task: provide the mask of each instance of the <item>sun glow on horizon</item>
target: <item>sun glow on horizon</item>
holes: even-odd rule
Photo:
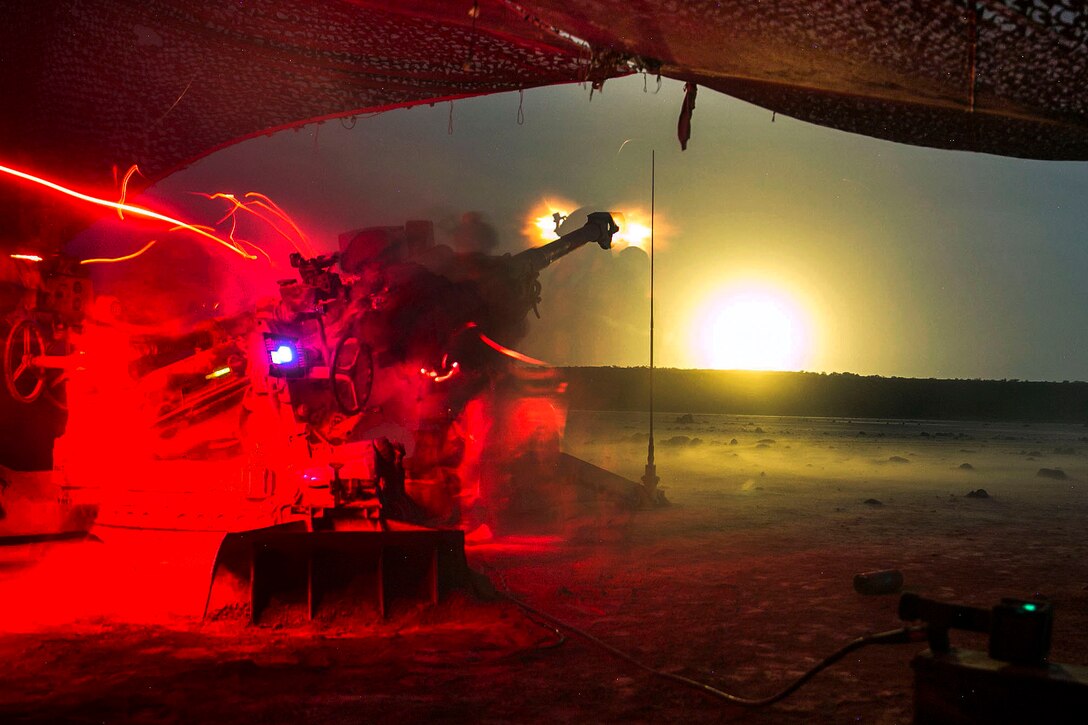
[[[810,315],[789,293],[766,282],[747,282],[718,289],[705,300],[695,322],[691,343],[693,356],[701,367],[717,369],[755,370],[800,370],[810,362],[812,333]]]

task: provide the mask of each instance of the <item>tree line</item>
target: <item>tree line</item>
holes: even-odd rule
[[[954,380],[864,376],[848,373],[825,373],[656,369],[653,375],[655,407],[659,411],[836,417],[979,420],[1022,420],[1088,423],[1088,382],[1037,382],[1014,380]],[[649,409],[650,375],[649,368],[573,367],[562,369],[567,383],[568,404],[572,409],[595,410],[644,411]]]

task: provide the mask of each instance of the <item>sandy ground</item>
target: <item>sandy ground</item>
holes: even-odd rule
[[[1088,665],[1088,494],[1088,428],[1074,426],[825,420],[696,415],[687,423],[677,413],[657,415],[657,464],[671,507],[631,513],[603,505],[591,510],[565,510],[532,525],[496,526],[494,539],[469,547],[469,562],[502,589],[661,670],[681,674],[747,697],[770,694],[837,647],[860,634],[896,628],[896,596],[861,596],[851,588],[854,573],[891,567],[902,570],[908,589],[947,601],[989,607],[1003,597],[1047,596],[1056,608],[1052,662]],[[778,705],[760,710],[741,710],[645,673],[573,635],[563,639],[510,604],[457,597],[430,612],[402,614],[383,624],[351,630],[307,631],[204,626],[175,598],[159,612],[149,602],[121,610],[107,606],[109,591],[134,571],[111,559],[108,545],[88,543],[51,546],[40,562],[10,561],[0,568],[0,594],[8,633],[0,636],[0,722],[590,722],[903,723],[912,719],[910,659],[924,644],[871,647],[855,652]],[[646,454],[644,416],[574,412],[568,428],[567,451],[633,478],[641,476]],[[179,581],[163,562],[146,582],[151,589]],[[979,635],[952,635],[958,646],[985,649]],[[1061,469],[1066,478],[1039,477],[1040,468]],[[982,487],[989,498],[964,496]]]

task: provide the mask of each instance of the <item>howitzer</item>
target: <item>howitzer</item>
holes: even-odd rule
[[[585,225],[543,246],[529,249],[515,255],[510,260],[508,267],[511,275],[521,276],[528,284],[527,301],[538,318],[537,304],[539,304],[541,287],[537,279],[538,274],[557,260],[586,244],[595,242],[603,249],[610,249],[612,237],[620,229],[608,212],[594,212],[589,215]]]
[[[339,252],[311,259],[291,257],[298,277],[279,282],[279,299],[184,336],[135,340],[142,354],[120,369],[111,405],[128,420],[149,423],[126,432],[125,475],[111,478],[122,490],[101,493],[111,504],[100,514],[99,530],[165,529],[222,533],[205,613],[242,613],[253,621],[317,617],[354,604],[354,582],[362,581],[380,617],[396,596],[435,598],[466,579],[460,531],[424,529],[420,526],[469,527],[544,501],[564,477],[600,492],[638,486],[560,456],[566,409],[557,372],[513,351],[540,296],[539,272],[589,242],[608,250],[618,227],[610,214],[598,212],[580,228],[540,247],[500,256],[436,246],[429,221],[342,234]],[[80,444],[64,457],[70,477],[90,480],[104,466],[118,467],[109,435],[85,415]]]
[[[606,212],[594,212],[588,215],[587,222],[580,228],[564,235],[558,239],[543,246],[526,250],[512,257],[515,263],[527,265],[530,272],[537,273],[567,254],[588,243],[595,242],[603,249],[610,249],[613,235],[620,231],[611,214]]]
[[[527,314],[540,302],[539,273],[554,262],[591,241],[608,250],[618,227],[609,213],[590,213],[585,225],[548,244],[511,255],[460,253],[434,243],[430,223],[410,222],[403,227],[365,229],[341,236],[340,273],[333,271],[330,264],[311,265],[308,260],[293,260],[303,279],[281,283],[282,302],[274,318],[267,321],[266,339],[276,339],[275,350],[295,339],[298,347],[287,367],[269,359],[271,375],[289,379],[292,403],[305,421],[325,435],[332,434],[329,423],[364,413],[363,429],[387,420],[415,431],[419,425],[420,401],[429,400],[436,409],[447,408],[456,413],[504,362],[479,341],[481,335],[512,345],[525,334]],[[329,382],[325,387],[313,384],[314,377]]]

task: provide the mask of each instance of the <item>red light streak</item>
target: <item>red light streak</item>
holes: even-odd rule
[[[39,262],[43,261],[43,257],[37,255],[25,254],[9,254],[10,258],[20,260],[30,261],[35,262]]]
[[[242,240],[235,240],[237,243],[247,245],[245,246],[251,247],[257,252],[264,256],[269,263],[273,262],[272,261],[270,255],[263,249],[255,244],[254,243]],[[234,231],[232,227],[231,238],[233,241],[233,235]]]
[[[218,192],[214,194],[209,194],[198,192],[191,192],[197,195],[202,196],[210,200],[219,199],[223,199],[228,201],[234,205],[217,223],[221,223],[232,217],[237,208],[242,207],[242,203],[238,202],[234,194],[223,192]]]
[[[155,244],[157,240],[152,240],[143,247],[137,251],[128,255],[114,258],[92,258],[81,260],[79,264],[115,263],[130,260],[139,256],[146,252]]]
[[[286,212],[265,195],[255,192],[247,192],[244,196],[248,198],[256,198],[257,201],[242,202],[233,193],[218,192],[214,194],[199,194],[209,199],[222,199],[231,204],[231,209],[219,220],[220,224],[228,219],[232,219],[232,230],[229,238],[237,243],[234,237],[236,226],[236,213],[241,210],[252,214],[266,223],[277,233],[292,244],[297,252],[306,256],[313,256],[312,246],[304,233]],[[277,219],[287,224],[290,229],[294,231],[294,237],[287,232],[277,223]],[[263,250],[250,243],[245,242],[255,248],[267,257]],[[299,242],[306,247],[305,252]],[[267,213],[257,210],[266,209]]]
[[[121,195],[118,203],[124,205],[127,193],[127,186],[133,174],[138,172],[138,166],[134,164],[130,168],[125,175],[121,183]],[[119,208],[117,211],[119,219],[124,220],[123,210]],[[116,166],[114,172],[116,180]]]
[[[263,206],[285,222],[294,230],[298,237],[307,248],[308,252],[308,256],[313,256],[313,252],[311,244],[306,236],[295,222],[290,217],[286,212],[265,195],[257,192],[249,192],[245,194],[246,198],[254,197],[259,200],[253,204]]]
[[[437,370],[428,371],[425,367],[420,369],[420,374],[431,379],[436,383],[443,382],[451,378],[460,371],[460,367],[459,363],[455,361],[447,367],[447,356],[443,356],[442,365],[446,372],[441,373]]]
[[[492,339],[479,330],[476,323],[472,322],[467,324],[465,329],[474,329],[480,340],[493,349],[513,359],[532,365],[549,367],[549,363],[526,355],[503,345]]]
[[[442,375],[435,376],[434,380],[436,383],[443,382],[449,379],[455,375],[459,370],[459,363],[454,362],[452,368],[446,374]]]
[[[183,229],[214,242],[247,259],[256,259],[256,255],[251,255],[235,243],[222,238],[197,225],[193,225],[153,210],[125,203],[114,202],[79,192],[48,180],[4,165],[0,165],[0,172],[31,182],[87,203],[129,213],[136,216],[168,223],[176,229]]]

